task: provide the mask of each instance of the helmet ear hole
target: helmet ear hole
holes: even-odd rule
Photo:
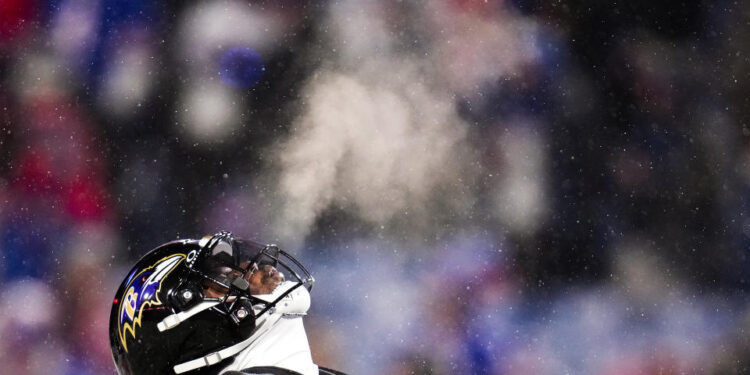
[[[203,300],[204,296],[200,288],[191,283],[192,284],[184,284],[172,290],[169,297],[175,307],[177,307],[181,312],[192,307]]]

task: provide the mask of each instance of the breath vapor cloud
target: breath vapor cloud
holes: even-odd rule
[[[407,217],[418,222],[424,222],[437,213],[429,207],[448,206],[460,210],[471,203],[466,193],[471,174],[465,163],[470,154],[466,144],[466,127],[456,114],[452,98],[430,87],[416,62],[407,60],[398,61],[374,61],[353,74],[329,70],[320,72],[309,83],[303,95],[305,112],[294,125],[294,133],[281,147],[279,186],[283,199],[279,227],[283,235],[292,236],[307,232],[318,216],[328,207],[335,206],[349,210],[365,221],[383,224],[397,218]]]

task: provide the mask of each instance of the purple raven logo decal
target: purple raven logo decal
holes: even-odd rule
[[[128,332],[134,339],[136,336],[136,327],[141,325],[141,316],[145,307],[162,305],[162,301],[159,300],[158,294],[161,288],[162,281],[167,277],[186,256],[183,254],[175,254],[159,260],[153,265],[141,270],[135,269],[128,278],[130,280],[120,301],[119,312],[119,336],[124,349],[128,352],[126,337]]]

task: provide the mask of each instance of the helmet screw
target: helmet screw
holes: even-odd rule
[[[189,290],[185,290],[182,292],[182,296],[183,300],[188,301],[192,299],[193,295],[193,293]]]
[[[245,308],[240,308],[242,309],[237,310],[236,314],[239,319],[243,319],[248,315],[247,310],[243,309]]]

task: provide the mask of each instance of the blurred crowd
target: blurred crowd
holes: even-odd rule
[[[108,339],[109,301],[131,265],[151,248],[175,238],[195,238],[221,230],[280,245],[300,257],[316,277],[312,309],[306,322],[316,362],[354,374],[750,374],[748,277],[750,237],[750,5],[728,1],[648,2],[561,2],[528,0],[342,1],[233,1],[0,0],[0,286],[0,372],[11,374],[114,374]]]

